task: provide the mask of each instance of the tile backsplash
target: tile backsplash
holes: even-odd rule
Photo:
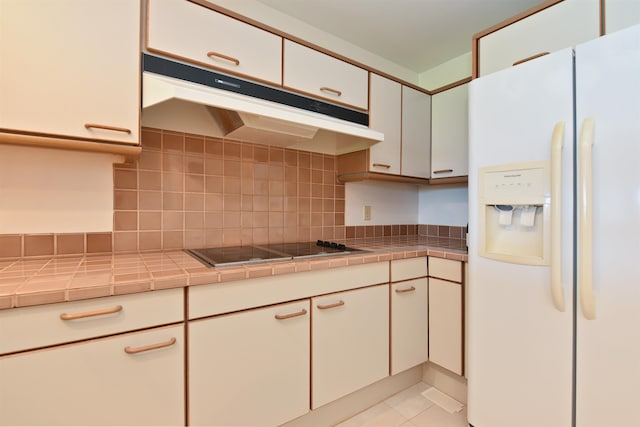
[[[114,165],[114,205],[113,232],[22,235],[0,235],[0,258],[30,257],[92,253],[154,251],[158,250],[287,242],[412,235],[454,238],[464,238],[464,228],[432,225],[402,224],[367,226],[345,226],[345,186],[337,181],[335,156],[234,141],[150,128],[142,128],[142,153],[135,162]]]
[[[345,235],[344,218],[344,185],[336,181],[336,156],[313,153],[162,130],[144,128],[142,134],[142,153],[135,163],[114,166],[114,226],[113,245],[115,251],[137,251],[284,242],[323,239],[343,239]]]

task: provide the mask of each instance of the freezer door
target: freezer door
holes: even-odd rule
[[[572,163],[574,135],[573,130],[573,50],[566,49],[517,66],[476,79],[470,83],[469,106],[470,161],[469,180],[470,236],[469,249],[468,324],[468,420],[474,427],[510,427],[571,426],[572,394],[572,231]],[[551,267],[543,265],[521,265],[478,256],[478,230],[486,225],[479,222],[479,168],[515,162],[549,162],[554,129],[559,122],[565,122],[563,137],[564,145],[561,151],[562,175],[562,223],[560,245],[562,250],[560,275],[565,301],[563,312],[554,307],[550,283]]]
[[[586,197],[578,201],[578,215],[587,215],[587,222],[577,237],[579,262],[577,278],[578,288],[576,377],[576,425],[580,427],[621,426],[640,426],[638,385],[640,381],[640,289],[637,266],[640,249],[640,27],[635,26],[576,47],[576,84],[578,152],[582,141],[586,144],[584,153],[592,157],[578,172],[578,176],[591,174],[591,190],[577,188]],[[588,138],[588,119],[592,119],[593,128],[592,139]],[[583,212],[583,207],[590,208],[590,212]]]

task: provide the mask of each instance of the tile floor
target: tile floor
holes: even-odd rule
[[[466,406],[459,412],[451,414],[423,396],[421,393],[432,386],[421,382],[392,396],[384,401],[349,419],[337,425],[336,427],[469,427],[466,418]]]

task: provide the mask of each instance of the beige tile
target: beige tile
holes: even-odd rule
[[[220,138],[215,138],[205,137],[205,153],[208,155],[218,156],[222,156],[223,152],[223,142]]]
[[[162,212],[159,211],[155,212],[150,212],[142,211],[138,213],[139,225],[139,230],[160,230],[162,227]]]
[[[24,235],[24,256],[28,257],[31,256],[52,256],[54,253],[54,234],[43,234],[39,235]]]
[[[240,178],[242,174],[241,166],[241,162],[237,160],[231,160],[225,159],[223,163],[223,175],[226,177],[231,177]]]
[[[66,298],[66,290],[56,290],[54,291],[48,291],[36,293],[20,294],[16,295],[15,299],[16,307],[20,307],[40,305],[56,303],[60,302],[64,302]]]
[[[204,171],[207,176],[223,176],[223,168],[224,162],[222,158],[214,157],[206,157],[204,163]]]
[[[451,414],[443,409],[436,405],[433,405],[416,416],[410,419],[411,423],[417,427],[431,427],[435,426],[444,427],[467,427],[468,423],[466,419],[466,411],[462,411],[457,413]]]
[[[166,192],[184,192],[184,174],[180,172],[162,172],[162,190]]]
[[[133,170],[121,169],[114,168],[114,189],[137,189],[137,171]]]
[[[161,152],[143,149],[139,157],[138,162],[138,167],[140,170],[151,171],[160,171],[162,168],[162,156]]]
[[[223,146],[223,153],[225,159],[241,159],[241,154],[242,144],[237,142],[229,141],[224,141]]]
[[[183,210],[184,204],[184,194],[176,192],[162,192],[162,199],[163,203],[162,206],[164,211],[171,210],[179,210],[179,211]]]
[[[114,210],[136,210],[138,206],[137,196],[137,192],[132,190],[114,190]]]
[[[156,191],[140,191],[138,196],[139,200],[139,210],[152,210],[156,211],[162,209],[162,192]]]
[[[137,230],[138,228],[138,213],[135,211],[114,211],[114,231]]]
[[[138,247],[138,235],[137,231],[129,232],[120,232],[116,231],[113,236],[114,242],[113,244],[115,252],[130,252],[137,251]]]
[[[161,131],[155,129],[147,128],[142,128],[141,135],[141,141],[144,151],[153,149],[154,150],[160,150],[161,148],[162,135]]]
[[[163,130],[162,139],[162,151],[184,152],[184,133]]]
[[[95,253],[112,252],[112,233],[88,233],[86,237],[87,253]]]
[[[22,235],[14,235],[6,234],[4,235],[0,235],[0,258],[17,258],[22,256]]]

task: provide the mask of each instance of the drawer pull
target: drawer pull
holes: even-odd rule
[[[339,300],[341,301],[335,303],[324,305],[318,305],[317,308],[321,310],[329,309],[337,307],[342,306],[345,304],[343,300]]]
[[[391,168],[391,165],[387,164],[379,163],[373,163],[372,166],[375,167],[382,167],[387,169]]]
[[[305,309],[300,310],[300,311],[284,315],[282,315],[276,314],[275,317],[277,320],[283,320],[295,317],[302,316],[306,314],[307,314],[307,310]]]
[[[232,63],[239,67],[240,63],[239,59],[232,57],[219,53],[211,51],[207,52],[207,56],[212,59],[219,58],[217,59],[222,59]]]
[[[408,287],[410,288],[400,289],[396,289],[395,292],[398,293],[406,293],[415,291],[417,289],[413,286]]]
[[[333,94],[337,96],[341,96],[342,94],[342,92],[338,90],[328,87],[323,87],[325,86],[321,87],[320,86],[320,91]]]
[[[443,169],[439,170],[433,171],[434,174],[447,173],[453,172],[453,169]]]
[[[512,66],[515,66],[523,63],[549,54],[551,52],[543,52],[517,61],[512,64]]]
[[[128,346],[124,348],[125,353],[130,354],[134,354],[172,346],[177,342],[176,337],[172,337],[172,338],[165,342],[145,346],[137,347],[132,347]]]
[[[120,305],[114,307],[106,309],[99,310],[88,312],[79,313],[71,314],[64,313],[60,315],[60,320],[72,320],[91,317],[99,316],[117,313],[122,311],[123,307]]]
[[[132,132],[130,129],[126,128],[104,125],[93,123],[87,123],[83,126],[87,129],[100,129],[113,131],[131,134]]]

